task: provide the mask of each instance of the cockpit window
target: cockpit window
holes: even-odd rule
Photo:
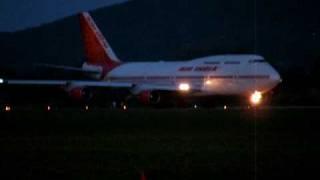
[[[263,59],[256,59],[254,60],[249,60],[249,63],[264,63],[267,61]]]

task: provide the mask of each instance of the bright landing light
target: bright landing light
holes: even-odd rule
[[[179,90],[182,91],[189,91],[190,89],[190,85],[187,83],[183,83],[179,84]]]
[[[262,93],[258,91],[256,91],[251,95],[250,100],[252,105],[257,105],[261,103],[262,99]]]
[[[0,84],[3,84],[4,82],[4,81],[1,77],[0,79]]]
[[[206,80],[205,83],[205,85],[211,85],[212,83],[212,81],[210,80]]]

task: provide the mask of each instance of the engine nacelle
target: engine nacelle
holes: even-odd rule
[[[161,97],[160,93],[156,91],[145,91],[141,92],[138,96],[138,100],[145,105],[155,105],[160,103]]]
[[[72,88],[69,92],[70,97],[76,100],[81,101],[86,101],[91,99],[92,97],[92,92],[87,88],[79,87],[75,87],[77,88]]]

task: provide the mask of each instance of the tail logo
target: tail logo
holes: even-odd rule
[[[96,65],[102,66],[105,69],[111,69],[115,66],[119,64],[120,64],[120,60],[119,60],[106,40],[99,29],[96,25],[89,13],[85,12],[80,14],[80,24],[82,32],[82,36],[84,43],[84,47],[86,58],[87,64]]]

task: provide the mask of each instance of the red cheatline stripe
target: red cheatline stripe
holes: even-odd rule
[[[223,63],[225,64],[240,64],[240,61],[227,61],[225,62]]]
[[[270,76],[268,75],[240,75],[242,76],[238,76],[238,78],[243,79],[269,79]]]
[[[271,77],[268,75],[242,75],[238,76],[226,75],[222,75],[218,76],[175,76],[177,77],[171,76],[145,76],[147,77],[141,76],[131,76],[115,77],[111,77],[108,79],[113,80],[153,80],[168,79],[166,80],[173,79],[208,79],[206,78],[215,79],[234,79],[232,78],[239,79],[268,79]]]
[[[231,79],[237,77],[235,76],[229,75],[227,76],[209,76],[209,78],[214,79]]]
[[[179,79],[202,79],[206,76],[177,76],[174,78]]]
[[[169,79],[172,77],[168,76],[149,76],[151,77],[146,77],[146,79]]]

